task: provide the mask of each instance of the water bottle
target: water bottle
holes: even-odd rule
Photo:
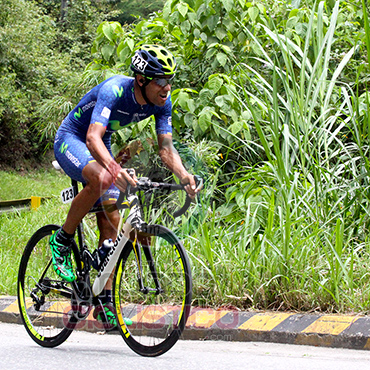
[[[97,270],[99,270],[101,265],[104,261],[109,252],[110,251],[114,244],[112,240],[113,239],[106,239],[105,241],[104,239],[102,246],[94,251],[92,255],[93,257],[92,266]]]

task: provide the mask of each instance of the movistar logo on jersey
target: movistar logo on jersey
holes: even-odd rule
[[[111,130],[113,130],[115,131],[119,130],[125,126],[121,126],[120,121],[116,120],[110,120],[109,122]]]
[[[122,88],[124,87],[119,88],[117,85],[113,85],[113,87],[112,88],[114,93],[116,97],[120,97],[121,98],[123,94],[124,89]]]
[[[63,154],[65,153],[68,147],[68,144],[65,144],[65,142],[63,142],[60,147],[59,151]]]
[[[81,116],[83,112],[81,108],[79,106],[78,110],[79,111],[74,113],[74,118],[78,120]]]

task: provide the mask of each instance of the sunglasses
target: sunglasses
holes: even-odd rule
[[[169,78],[161,77],[156,77],[150,78],[146,77],[150,80],[153,81],[158,85],[162,87],[166,87],[168,85],[172,85],[172,84],[174,80],[175,76],[173,76]]]

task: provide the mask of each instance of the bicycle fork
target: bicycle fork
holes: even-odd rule
[[[158,295],[164,292],[160,285],[157,272],[154,261],[152,253],[150,246],[150,239],[146,238],[147,242],[143,243],[138,241],[138,235],[135,229],[135,238],[132,244],[137,266],[137,278],[139,286],[139,290],[144,294],[147,294],[151,292]],[[149,265],[150,271],[156,288],[151,288],[144,285],[143,271],[142,262],[142,254],[140,246],[142,246],[144,253],[146,259]]]

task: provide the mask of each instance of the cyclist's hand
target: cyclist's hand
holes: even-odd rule
[[[135,187],[137,183],[138,179],[137,178],[134,170],[130,169],[130,171],[133,171],[132,175],[128,173],[128,169],[122,168],[118,174],[115,183],[115,184],[119,190],[125,192],[128,184]]]
[[[181,179],[181,184],[186,185],[184,188],[190,197],[190,198],[194,199],[196,195],[200,191],[202,187],[197,187],[194,177],[194,176],[188,173],[186,173],[188,174]]]

